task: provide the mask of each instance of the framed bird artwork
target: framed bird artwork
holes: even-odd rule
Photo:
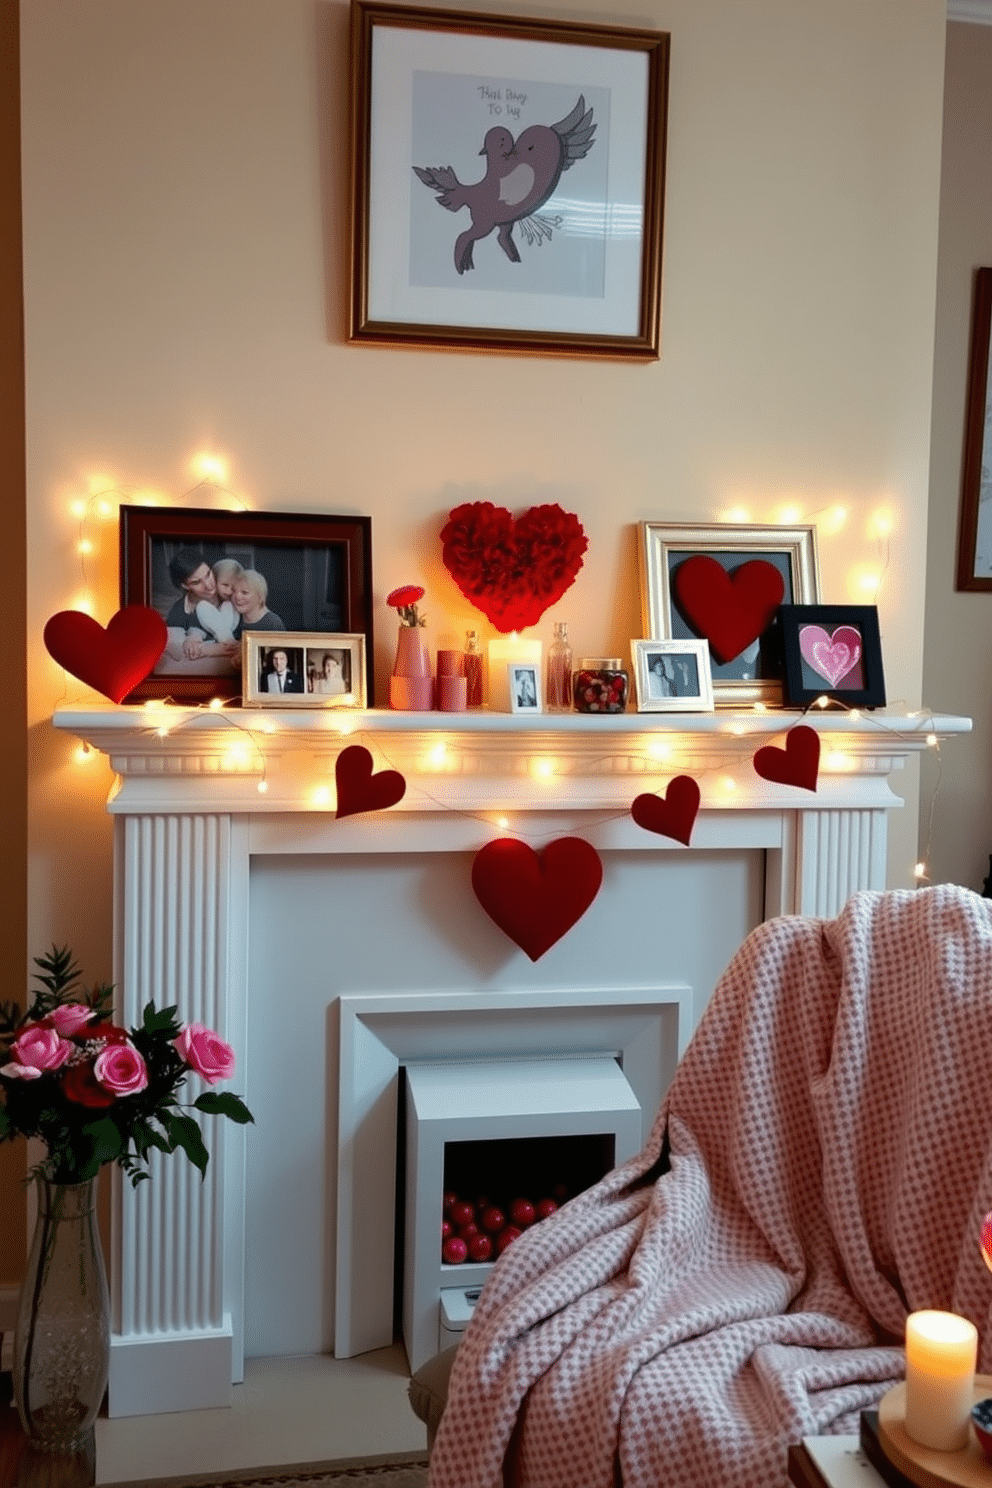
[[[597,357],[657,358],[659,350],[669,35],[658,31],[397,6],[374,0],[352,0],[352,256],[350,337],[351,341]]]

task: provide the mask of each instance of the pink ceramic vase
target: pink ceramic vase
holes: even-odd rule
[[[401,626],[398,632],[396,656],[389,686],[389,701],[392,708],[400,710],[425,711],[432,709],[434,688],[424,630],[421,626]]]

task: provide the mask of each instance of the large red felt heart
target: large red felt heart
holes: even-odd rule
[[[473,502],[453,508],[441,533],[443,563],[462,593],[503,634],[533,625],[568,590],[579,572],[588,542],[578,518],[554,504],[532,507],[516,520],[507,509],[485,502]]]
[[[668,836],[688,846],[700,802],[700,787],[693,777],[681,774],[670,781],[664,798],[650,792],[636,796],[631,806],[631,815],[636,824],[649,831]]]
[[[43,633],[44,644],[56,662],[77,678],[117,703],[149,675],[164,650],[168,637],[165,622],[158,612],[146,606],[132,605],[120,609],[103,628],[92,616],[80,611],[59,611],[48,620]]]
[[[406,783],[404,776],[396,770],[386,770],[373,774],[373,763],[370,750],[358,744],[347,747],[338,755],[335,766],[337,797],[336,817],[340,818],[362,812],[386,809],[398,802],[405,795]]]
[[[472,866],[472,885],[480,904],[500,929],[535,962],[579,920],[598,894],[602,879],[602,863],[596,850],[583,839],[565,837],[551,842],[539,857],[528,845],[507,837],[490,842],[477,853]]]
[[[676,601],[685,618],[709,643],[711,650],[719,663],[731,662],[769,627],[784,596],[784,580],[778,568],[764,559],[749,560],[729,573],[714,557],[698,553],[679,564],[673,573],[673,588]]]
[[[816,730],[804,725],[798,725],[789,730],[786,735],[784,749],[773,746],[765,746],[757,750],[753,758],[754,768],[759,775],[772,782],[797,786],[814,792],[817,787],[820,741]]]

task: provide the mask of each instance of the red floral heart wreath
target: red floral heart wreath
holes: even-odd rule
[[[532,507],[516,520],[508,510],[488,502],[473,502],[453,508],[441,533],[443,563],[462,593],[502,634],[532,626],[569,589],[581,567],[588,542],[579,519],[554,503]]]

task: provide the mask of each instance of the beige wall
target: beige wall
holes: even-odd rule
[[[25,721],[26,691],[24,615],[25,582],[24,419],[24,387],[21,258],[18,48],[18,0],[0,0],[0,470],[0,507],[6,564],[7,611],[4,629],[5,650],[4,727],[0,732],[0,769],[4,782],[3,800],[4,866],[3,912],[0,918],[0,1000],[24,1002],[26,953],[25,944],[26,776]],[[25,1163],[23,1142],[0,1144],[0,1287],[19,1278],[24,1266],[24,1196],[21,1184]]]
[[[924,678],[924,696],[933,707],[974,717],[972,737],[950,746],[942,759],[925,761],[921,817],[921,852],[926,852],[932,801],[933,827],[929,858],[934,881],[955,881],[980,890],[989,871],[992,830],[992,594],[955,591],[966,391],[974,270],[992,264],[992,109],[992,27],[951,23],[947,33],[934,388]]]
[[[52,708],[91,696],[51,663],[40,642],[46,617],[73,602],[83,579],[70,503],[104,487],[157,493],[170,504],[197,502],[189,459],[205,447],[230,458],[230,485],[251,507],[372,514],[381,701],[392,627],[382,597],[398,582],[425,582],[432,644],[445,644],[477,621],[440,568],[437,532],[455,501],[486,498],[516,508],[552,500],[579,514],[591,541],[581,578],[540,629],[567,618],[578,654],[624,654],[640,627],[634,550],[637,520],[712,520],[739,504],[767,523],[788,503],[809,519],[844,503],[847,527],[820,540],[823,600],[865,598],[853,585],[859,564],[886,567],[879,597],[890,699],[920,704],[944,33],[944,0],[653,0],[649,8],[620,0],[610,16],[672,32],[662,359],[648,366],[359,348],[346,346],[347,4],[279,0],[23,0],[24,229],[27,333],[30,724],[29,946],[70,940],[90,976],[110,974],[111,827],[103,807],[111,776],[102,762],[76,766],[71,742],[48,725]],[[85,576],[104,620],[117,608],[116,527],[95,522]],[[893,835],[890,882],[909,883],[916,852],[916,774],[898,781],[908,800]],[[545,13],[603,19],[593,0],[551,1]],[[887,544],[872,534],[880,507],[893,522]],[[491,411],[512,407],[512,429]]]

